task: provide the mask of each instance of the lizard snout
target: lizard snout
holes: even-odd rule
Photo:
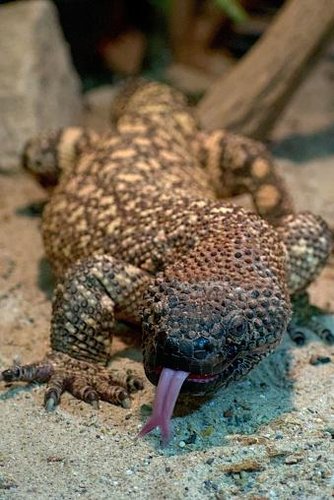
[[[166,340],[164,348],[164,352],[169,355],[178,355],[184,358],[192,358],[200,360],[203,360],[208,357],[215,350],[214,342],[211,340],[202,336],[197,337],[194,340],[190,338],[186,339],[179,339],[170,335]]]

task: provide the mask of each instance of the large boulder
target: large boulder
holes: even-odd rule
[[[82,105],[79,79],[71,63],[69,52],[59,25],[57,13],[52,3],[46,0],[29,0],[31,1],[14,2],[0,6],[0,124],[0,168],[7,170],[17,167],[20,153],[23,145],[28,138],[42,130],[80,123]]]

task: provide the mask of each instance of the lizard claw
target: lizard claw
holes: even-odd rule
[[[44,400],[44,406],[47,412],[51,412],[54,411],[59,402],[59,399],[58,399],[55,391],[51,390],[51,391],[46,392]]]
[[[125,397],[121,402],[121,406],[126,409],[129,409],[131,406],[131,399],[129,397]]]
[[[324,325],[321,321],[321,317],[325,312],[310,303],[308,293],[303,293],[292,298],[293,310],[293,316],[288,329],[288,333],[294,342],[299,345],[304,345],[306,341],[305,333],[300,328],[305,328],[311,331],[327,344],[332,345],[334,344],[334,335],[332,331],[326,327]]]
[[[325,337],[325,341],[330,345],[334,345],[334,334],[328,329],[324,329],[322,333],[323,333]]]
[[[334,345],[334,336],[331,330],[330,330],[318,321],[316,319],[312,318],[309,323],[308,327],[320,338],[325,342],[330,345]]]
[[[19,371],[18,367],[14,367],[3,371],[0,375],[0,380],[2,380],[8,383],[18,380],[19,380]]]
[[[287,330],[288,334],[293,342],[297,345],[301,347],[301,346],[305,345],[306,339],[304,332],[300,330],[300,327],[293,322],[291,322]]]
[[[87,395],[85,399],[86,402],[92,406],[95,410],[99,410],[100,405],[99,404],[99,397],[97,393],[93,388]]]
[[[126,386],[127,388],[130,393],[134,393],[144,388],[144,384],[142,379],[137,376],[138,375],[133,374],[131,370],[128,370],[127,373],[126,382]]]
[[[50,378],[44,399],[44,405],[46,410],[50,412],[54,410],[59,403],[60,402],[60,398],[65,389],[66,383],[66,377],[64,373],[56,371]]]
[[[95,409],[99,409],[99,401],[101,400],[127,408],[131,407],[131,399],[129,394],[143,389],[143,381],[130,371],[120,374],[103,367],[87,362],[75,359],[63,353],[53,351],[43,362],[26,365],[18,365],[3,371],[0,375],[0,381],[11,383],[17,381],[35,382],[48,382],[44,400],[45,409],[50,412],[56,408],[64,391],[68,391],[76,398],[84,401],[89,404]]]

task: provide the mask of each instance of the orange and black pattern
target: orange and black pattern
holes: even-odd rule
[[[207,377],[207,383],[185,382],[185,389],[197,393],[208,392],[244,375],[279,343],[290,319],[290,296],[305,289],[324,266],[331,249],[331,234],[323,220],[308,213],[294,214],[291,200],[266,148],[258,142],[224,131],[202,132],[181,94],[165,85],[151,82],[129,85],[120,95],[114,106],[115,131],[100,137],[91,131],[74,127],[28,141],[24,153],[24,164],[52,193],[44,212],[42,227],[45,249],[58,280],[54,298],[51,328],[51,353],[43,362],[7,370],[1,375],[4,380],[47,380],[46,406],[51,409],[57,404],[64,389],[95,406],[100,398],[128,406],[130,393],[142,387],[142,382],[134,376],[112,376],[105,367],[110,358],[114,322],[120,319],[142,324],[145,372],[151,381],[156,384],[161,367],[165,366]],[[225,202],[221,198],[247,192],[252,198],[257,214]]]

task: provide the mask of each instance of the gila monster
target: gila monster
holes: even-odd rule
[[[115,130],[100,136],[92,131],[80,128],[69,128],[43,135],[28,142],[23,155],[24,165],[42,184],[51,190],[51,197],[43,212],[42,229],[46,253],[58,280],[54,293],[51,327],[51,352],[40,362],[12,367],[2,372],[0,379],[6,382],[22,380],[46,382],[45,407],[50,410],[56,406],[65,390],[97,408],[99,399],[129,407],[132,392],[142,389],[143,381],[132,373],[115,373],[108,370],[115,321],[124,320],[142,326],[145,376],[157,387],[152,416],[142,430],[141,436],[160,426],[164,439],[168,439],[170,420],[180,390],[198,395],[207,394],[247,374],[258,362],[278,345],[291,319],[291,297],[304,291],[324,266],[331,249],[331,234],[325,222],[319,217],[307,212],[295,214],[291,200],[264,144],[223,130],[201,131],[195,116],[182,94],[161,83],[131,83],[122,90],[114,106]],[[257,214],[221,200],[241,193],[250,193]]]

